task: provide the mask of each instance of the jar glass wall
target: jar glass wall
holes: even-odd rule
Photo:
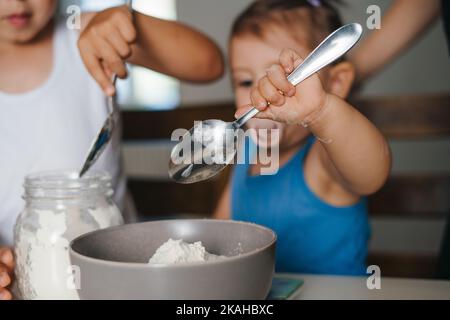
[[[84,233],[122,224],[123,220],[121,214],[112,200],[111,178],[105,173],[91,173],[79,179],[77,173],[63,172],[37,173],[26,177],[24,185],[25,191],[24,197],[26,205],[17,220],[14,232],[17,283],[22,299],[77,299],[76,283],[70,263],[68,250],[70,241]]]

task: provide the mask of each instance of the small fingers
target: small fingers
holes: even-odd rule
[[[109,70],[115,74],[120,78],[126,78],[127,74],[127,71],[125,63],[117,52],[108,42],[100,38],[96,44],[96,49],[103,63],[107,66]]]
[[[122,36],[128,44],[131,44],[135,42],[137,38],[137,34],[136,30],[132,24],[127,24],[127,25],[119,29],[120,32]]]
[[[15,263],[14,262],[14,256],[12,250],[9,248],[0,248],[0,264],[4,264],[9,270],[10,271],[12,271],[14,268]]]
[[[130,44],[135,42],[137,38],[137,32],[135,27],[133,23],[133,18],[132,13],[127,10],[125,14],[118,14],[117,17],[116,21],[117,25],[117,28],[120,33],[125,41]]]
[[[112,84],[111,79],[107,74],[107,73],[102,66],[101,60],[97,56],[92,53],[88,54],[85,54],[83,57],[84,62],[89,72],[96,81],[100,86],[107,96],[111,96],[115,94],[115,89]]]
[[[295,95],[295,88],[287,79],[285,71],[282,66],[278,64],[273,64],[267,71],[267,76],[270,81],[277,89],[281,91],[287,96],[291,97]]]
[[[268,104],[266,100],[261,94],[258,88],[259,87],[253,87],[251,90],[250,98],[251,98],[252,105],[256,108],[260,110],[264,110],[267,106]]]
[[[285,102],[285,98],[282,92],[275,87],[269,79],[268,77],[264,77],[259,81],[258,88],[260,94],[266,101],[272,105],[279,106],[283,105]]]
[[[104,61],[101,61],[101,65],[103,69],[103,70],[109,79],[113,79],[114,74],[109,68]]]
[[[121,37],[119,32],[113,32],[106,38],[110,45],[110,46],[114,48],[121,58],[125,60],[131,56],[131,46]]]
[[[1,264],[0,265],[0,288],[5,288],[10,285],[11,281],[11,277],[9,276],[8,269],[5,265]]]
[[[294,70],[303,60],[300,55],[297,54],[294,50],[290,49],[283,49],[283,50],[280,55],[279,60],[280,63],[285,72],[289,74],[293,72]]]
[[[10,292],[7,290],[3,288],[0,288],[0,300],[12,300],[12,296]]]
[[[265,119],[272,120],[276,121],[277,119],[277,118],[274,112],[274,108],[277,108],[275,107],[270,107],[269,105],[269,107],[265,109],[265,110],[258,113],[254,118],[261,119]]]
[[[275,118],[275,116],[271,107],[269,106],[264,110],[259,112],[254,118],[265,119],[274,120]],[[253,107],[252,105],[243,105],[245,106],[238,107],[237,111],[235,113],[235,118],[237,119],[243,115]]]

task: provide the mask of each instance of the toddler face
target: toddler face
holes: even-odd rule
[[[34,39],[47,25],[55,13],[57,0],[2,0],[0,3],[0,41],[15,43],[25,43]]]
[[[306,40],[304,45],[284,31],[274,29],[264,39],[251,34],[247,34],[236,36],[231,39],[230,50],[230,61],[232,72],[233,83],[235,94],[236,106],[251,105],[250,93],[253,86],[257,85],[258,80],[265,76],[267,69],[272,65],[279,62],[279,55],[284,48],[291,48],[297,51],[301,56],[305,57],[310,53],[311,49],[306,44]],[[282,148],[301,142],[310,134],[307,130],[297,125],[288,125],[270,120],[252,119],[247,123],[247,129],[256,129],[257,134],[259,129],[278,129],[280,138],[279,141],[272,140],[270,135],[262,134],[251,135],[254,141],[263,147],[270,147],[278,144]],[[292,100],[288,99],[286,104],[293,103]]]

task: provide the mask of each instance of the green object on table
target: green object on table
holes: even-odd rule
[[[267,298],[267,300],[288,300],[304,283],[304,281],[300,279],[284,277],[280,277],[274,276],[271,289]]]

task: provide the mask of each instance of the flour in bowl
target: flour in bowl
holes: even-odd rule
[[[160,246],[155,253],[149,260],[149,264],[178,264],[187,263],[204,262],[220,260],[226,258],[225,256],[220,256],[212,254],[207,252],[205,248],[200,241],[191,244],[186,242],[181,239],[177,240],[170,239]]]

